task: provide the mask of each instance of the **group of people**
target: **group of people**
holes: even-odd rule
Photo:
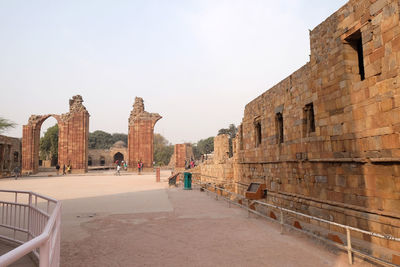
[[[143,165],[142,161],[138,161],[137,166],[138,170],[138,174],[142,174],[141,173],[143,169]]]
[[[118,160],[115,161],[116,167],[116,175],[120,175],[121,166],[123,167],[126,172],[128,166],[126,162],[122,160],[121,162]]]
[[[196,166],[195,162],[193,158],[192,157],[190,161],[185,160],[185,169],[190,169],[196,167]]]
[[[72,169],[72,168],[71,164],[68,164],[67,167],[64,163],[63,167],[62,171],[63,171],[62,175],[66,175],[67,173],[70,174]],[[57,174],[58,177],[60,170],[60,166],[57,162],[56,166],[56,170]]]

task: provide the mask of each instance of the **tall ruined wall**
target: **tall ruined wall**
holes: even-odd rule
[[[177,171],[185,169],[185,162],[187,166],[193,158],[194,159],[193,149],[191,144],[186,143],[184,144],[175,144],[174,148],[174,152],[172,156],[168,165],[169,167],[174,168],[176,172]]]
[[[261,182],[266,184],[270,194],[266,201],[273,202],[308,214],[327,217],[334,221],[368,230],[400,236],[400,111],[400,79],[399,75],[400,57],[400,47],[399,2],[393,0],[383,1],[356,0],[351,1],[310,32],[311,55],[309,63],[246,105],[243,118],[234,148],[235,152],[234,177],[238,192],[243,192],[250,182]],[[390,241],[381,243],[400,252],[400,245]],[[381,241],[372,239],[376,244]]]
[[[0,177],[10,175],[14,168],[18,166],[19,168],[21,165],[21,140],[17,138],[8,137],[6,136],[0,135]]]
[[[70,109],[69,112],[61,115],[50,114],[46,115],[32,115],[29,119],[28,124],[23,126],[22,151],[22,173],[38,173],[39,156],[40,134],[41,127],[44,121],[50,117],[54,117],[57,121],[59,129],[58,154],[58,163],[61,166],[70,164],[72,173],[82,173],[87,171],[88,144],[89,128],[89,114],[83,104],[82,96],[78,95],[69,100]]]
[[[200,164],[194,172],[201,174],[201,181],[207,183],[213,183],[219,186],[222,186],[230,190],[234,190],[234,177],[233,158],[229,158],[229,135],[223,134],[224,135],[219,135],[214,138],[214,155],[211,160],[207,160],[202,164]]]
[[[143,167],[147,169],[153,168],[154,146],[154,127],[157,121],[162,118],[158,113],[150,113],[145,111],[144,106],[143,99],[136,96],[132,111],[129,118],[128,143],[128,167],[130,171],[137,171],[137,164],[139,161],[143,163]]]

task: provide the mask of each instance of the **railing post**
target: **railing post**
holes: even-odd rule
[[[347,247],[349,263],[351,265],[353,264],[352,255],[351,237],[350,233],[350,230],[347,226],[346,228],[347,240]]]
[[[49,265],[50,247],[50,238],[49,238],[40,246],[39,261],[39,266],[42,267],[47,267],[51,265]]]
[[[280,217],[281,231],[280,233],[283,234],[284,230],[284,221],[283,212],[281,208],[280,211]]]
[[[31,236],[31,217],[32,217],[31,213],[32,209],[31,210],[32,204],[32,195],[33,194],[29,193],[28,202],[29,206],[28,204],[28,220],[27,231],[28,229],[27,234],[27,240],[30,240]]]

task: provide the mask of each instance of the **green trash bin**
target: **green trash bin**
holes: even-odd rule
[[[191,189],[192,179],[192,174],[188,172],[185,172],[184,175],[184,190],[191,190],[192,188]]]

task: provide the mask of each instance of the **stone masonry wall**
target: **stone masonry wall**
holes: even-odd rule
[[[0,177],[5,176],[7,176],[11,174],[15,167],[20,167],[21,165],[21,140],[17,138],[8,137],[6,136],[0,135]]]
[[[399,74],[400,58],[400,2],[393,0],[352,0],[310,32],[311,51],[310,62],[246,105],[243,120],[233,146],[234,156],[232,160],[233,178],[237,192],[244,194],[249,182],[265,183],[269,192],[265,201],[333,221],[367,230],[400,237],[400,78]],[[395,250],[399,255],[400,247],[398,243],[364,235],[352,234],[360,239]],[[203,164],[201,168],[201,175],[222,176],[220,170],[223,164],[211,165]],[[222,183],[231,184],[230,178],[226,178]]]
[[[146,112],[144,107],[144,103],[142,98],[136,97],[132,112],[131,113],[129,119],[128,144],[128,167],[129,171],[137,171],[137,163],[141,161],[145,170],[153,169],[154,146],[153,142],[154,138],[154,127],[157,121],[162,118],[159,114]]]
[[[69,100],[70,109],[69,112],[61,115],[50,114],[46,115],[32,115],[29,119],[28,124],[23,126],[22,151],[22,173],[38,173],[39,157],[40,133],[42,123],[48,118],[52,116],[57,120],[59,128],[58,155],[58,164],[61,166],[70,164],[71,166],[72,173],[82,173],[87,171],[88,144],[89,126],[89,114],[82,103],[83,101],[82,96],[78,95]]]
[[[265,182],[269,191],[292,197],[294,202],[306,199],[311,201],[309,207],[318,202],[342,208],[341,213],[331,212],[332,220],[338,222],[368,230],[400,236],[400,135],[400,78],[399,74],[400,48],[399,1],[379,1],[359,0],[349,2],[310,33],[311,56],[310,62],[248,104],[245,109],[243,121],[239,131],[235,157],[234,178],[240,191],[252,181]],[[359,52],[357,42],[362,44],[364,75],[360,74]],[[315,216],[324,210],[320,208],[302,211]],[[385,246],[400,251],[399,245],[385,240]],[[294,206],[288,201],[282,203],[290,207]],[[366,215],[373,219],[365,221]]]

